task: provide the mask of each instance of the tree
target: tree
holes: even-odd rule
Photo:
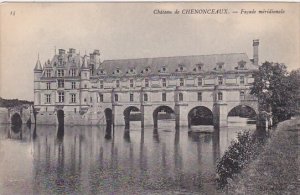
[[[256,96],[259,102],[260,110],[268,113],[272,112],[274,122],[277,122],[288,119],[295,111],[296,95],[296,85],[299,85],[291,77],[288,72],[284,64],[275,63],[266,61],[259,67],[259,71],[254,74],[254,83],[251,89],[251,94]]]

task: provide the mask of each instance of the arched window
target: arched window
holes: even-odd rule
[[[222,92],[218,92],[218,100],[223,100],[223,96]]]
[[[114,96],[115,102],[118,102],[118,94],[115,94]]]
[[[242,91],[240,93],[240,100],[244,100],[245,98],[245,93],[246,92]]]
[[[148,101],[148,95],[146,94],[144,94],[144,100],[145,102]]]
[[[179,93],[179,101],[183,101],[183,94],[181,93]]]

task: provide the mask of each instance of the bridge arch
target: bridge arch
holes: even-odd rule
[[[130,106],[126,108],[123,113],[125,122],[125,129],[127,129],[127,131],[130,127],[130,121],[141,121],[141,116],[140,109],[138,107],[134,106]],[[134,113],[131,112],[136,112]]]
[[[113,119],[112,109],[110,108],[106,108],[104,111],[106,123],[108,123],[108,120],[111,124]]]
[[[171,107],[164,105],[160,105],[162,106],[158,106],[155,110],[154,108],[153,115],[154,128],[157,128],[158,126],[158,120],[162,120],[167,119],[175,119],[175,112]],[[174,120],[174,122],[175,124],[175,120]]]
[[[113,119],[112,109],[111,108],[107,108],[104,110],[106,125],[106,131],[105,138],[107,139],[111,139],[111,134]]]
[[[188,127],[190,127],[196,125],[213,125],[213,112],[208,108],[204,106],[196,106],[189,111],[188,116]]]
[[[20,114],[16,112],[11,116],[11,123],[12,125],[16,125],[20,126],[22,123],[22,119]]]
[[[244,104],[240,104],[240,105],[235,106],[230,109],[227,115],[227,121],[230,122],[232,120],[239,120],[237,119],[239,118],[243,118],[248,120],[247,123],[254,123],[254,125],[257,119],[257,117],[258,111],[253,106]],[[235,119],[234,118],[234,117],[238,117]],[[231,118],[232,118],[234,119],[230,119]]]
[[[59,109],[55,112],[57,112],[57,117],[58,125],[60,126],[64,126],[64,111],[62,109]]]

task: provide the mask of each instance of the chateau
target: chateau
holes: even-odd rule
[[[38,58],[34,71],[34,106],[37,113],[36,124],[57,124],[62,122],[67,125],[98,125],[105,124],[110,121],[115,125],[129,125],[129,120],[141,120],[141,126],[152,126],[157,127],[158,121],[163,118],[173,120],[176,126],[193,126],[193,118],[205,117],[211,120],[212,124],[216,126],[226,126],[228,113],[235,107],[240,106],[252,108],[257,114],[258,110],[257,100],[249,94],[249,90],[254,80],[253,73],[258,70],[258,52],[259,40],[253,40],[253,59],[249,59],[246,53],[238,53],[167,57],[133,59],[107,60],[101,62],[99,49],[88,55],[81,56],[72,48],[67,51],[59,48],[59,53],[42,65]]]

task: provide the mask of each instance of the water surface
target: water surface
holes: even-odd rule
[[[0,194],[149,194],[156,193],[161,194],[186,193],[215,193],[215,171],[216,163],[240,130],[255,130],[255,125],[246,123],[246,119],[238,118],[231,118],[229,122],[230,127],[217,130],[212,133],[188,133],[188,128],[180,128],[177,132],[172,124],[159,121],[159,126],[157,130],[150,128],[141,129],[139,121],[131,122],[130,131],[125,131],[123,127],[116,127],[112,133],[111,139],[107,139],[105,127],[75,126],[64,126],[64,136],[57,136],[58,127],[41,125],[29,128],[23,125],[20,131],[12,129],[10,125],[0,125]]]

